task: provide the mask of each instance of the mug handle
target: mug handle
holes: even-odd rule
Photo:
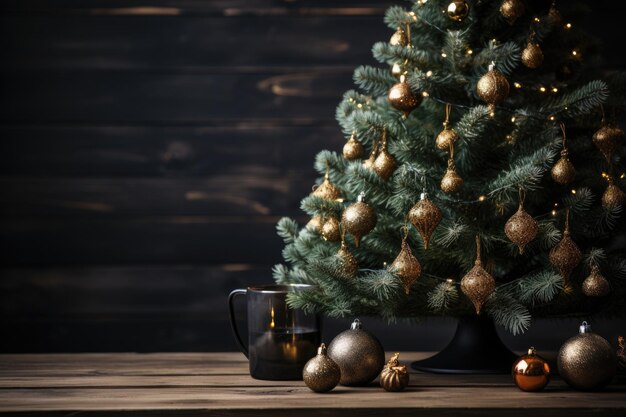
[[[238,329],[236,320],[235,315],[234,304],[234,300],[237,295],[246,295],[247,290],[243,289],[236,289],[231,292],[228,297],[229,311],[230,322],[233,333],[236,340],[239,345],[240,349],[248,359],[248,349],[243,342]]]

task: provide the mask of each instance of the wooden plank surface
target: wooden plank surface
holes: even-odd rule
[[[100,415],[136,415],[130,411],[168,415],[195,415],[214,416],[235,415],[239,412],[249,415],[286,415],[287,411],[301,415],[330,415],[333,411],[345,415],[480,415],[559,415],[594,415],[600,413],[612,416],[626,415],[626,380],[621,375],[604,392],[579,392],[570,389],[556,377],[544,392],[539,394],[521,392],[514,386],[509,375],[436,375],[411,372],[410,387],[403,393],[386,393],[375,383],[366,387],[338,387],[331,394],[322,395],[313,393],[300,381],[260,381],[251,379],[247,373],[247,363],[243,355],[236,353],[211,353],[144,354],[0,355],[0,413],[26,412],[34,415],[55,411],[69,413],[96,412]],[[429,356],[427,352],[401,354],[406,363]]]

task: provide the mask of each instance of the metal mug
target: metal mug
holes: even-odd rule
[[[321,340],[320,331],[320,319],[318,315],[308,314],[299,309],[293,309],[287,305],[287,295],[291,292],[312,290],[314,286],[302,284],[292,285],[262,285],[232,291],[228,297],[230,321],[234,336],[241,350],[249,360],[250,375],[255,379],[272,380],[302,380],[302,370],[307,361],[314,356]],[[238,328],[234,308],[234,299],[240,295],[246,295],[248,326],[248,345],[244,343]]]

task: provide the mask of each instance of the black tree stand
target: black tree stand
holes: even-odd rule
[[[441,351],[432,357],[411,363],[412,368],[421,371],[435,373],[462,374],[491,374],[510,373],[516,357],[502,342],[497,333],[492,319],[484,316],[466,316],[460,317],[455,334],[451,342]]]

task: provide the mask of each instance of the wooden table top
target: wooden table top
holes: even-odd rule
[[[618,376],[604,392],[579,392],[570,389],[556,377],[543,393],[525,393],[517,389],[508,375],[436,375],[413,372],[408,390],[398,393],[387,393],[376,384],[369,387],[352,388],[339,386],[329,394],[314,394],[300,381],[259,381],[249,377],[246,358],[241,353],[107,353],[103,354],[36,354],[0,355],[0,413],[25,416],[46,415],[62,416],[77,415],[103,416],[116,415],[149,416],[345,416],[403,415],[412,416],[482,416],[489,415],[526,416],[585,415],[626,416],[626,377]],[[426,351],[400,354],[405,363],[430,356]]]

